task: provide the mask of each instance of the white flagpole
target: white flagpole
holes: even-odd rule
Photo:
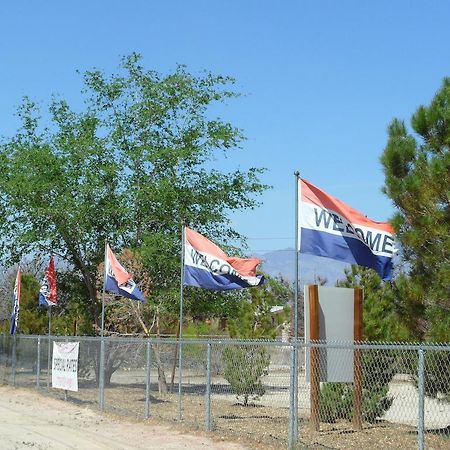
[[[181,266],[180,279],[181,283],[180,292],[180,303],[179,326],[179,339],[178,343],[179,347],[179,381],[178,398],[179,402],[178,409],[178,418],[180,422],[182,419],[182,403],[181,399],[182,391],[182,347],[181,343],[183,335],[182,336],[183,326],[183,308],[184,286],[184,263],[185,241],[185,226],[183,223],[182,228],[181,251]]]

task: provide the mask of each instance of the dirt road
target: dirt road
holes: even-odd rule
[[[108,416],[82,407],[45,397],[34,392],[4,386],[0,388],[0,446],[1,450],[18,449],[37,449],[41,450],[66,449],[101,450],[112,449],[121,449],[125,450],[138,449],[176,450],[180,449],[227,450],[244,450],[248,448],[237,443],[212,441],[208,437],[182,433],[175,428],[150,423],[133,422]]]

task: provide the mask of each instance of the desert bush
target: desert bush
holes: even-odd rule
[[[270,356],[266,348],[262,346],[250,345],[243,345],[241,346],[232,346],[225,348],[223,352],[224,370],[224,376],[230,385],[233,392],[239,401],[245,406],[249,406],[249,401],[258,399],[265,393],[265,389],[260,378],[268,374],[268,367],[270,363]]]
[[[373,350],[362,353],[362,410],[363,420],[370,423],[374,422],[388,410],[392,404],[393,399],[388,396],[389,383],[395,374],[396,356],[383,350]],[[340,419],[351,420],[353,417],[353,383],[324,383],[321,389],[319,410],[320,420],[324,422],[333,423]]]

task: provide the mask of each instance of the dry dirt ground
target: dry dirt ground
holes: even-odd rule
[[[17,449],[81,449],[85,450],[116,449],[162,449],[166,450],[173,449],[244,450],[248,448],[240,444],[227,441],[219,442],[202,435],[187,434],[176,428],[148,422],[135,422],[95,412],[90,409],[39,395],[31,391],[2,386],[0,390],[0,450]]]
[[[63,401],[63,391],[56,389],[46,390],[45,377],[40,380],[40,390],[37,394],[35,376],[27,372],[18,374],[16,380],[21,389],[0,386],[0,449],[30,448],[43,449],[75,448],[82,449],[219,449],[276,450],[287,448],[289,409],[277,405],[286,403],[287,390],[267,393],[266,403],[247,408],[237,404],[234,395],[225,395],[226,387],[215,385],[220,394],[214,392],[211,399],[212,433],[205,434],[205,399],[204,384],[195,384],[193,379],[184,387],[182,401],[183,417],[182,428],[178,421],[178,393],[159,394],[155,384],[150,392],[150,420],[144,421],[145,387],[141,380],[118,373],[113,383],[105,389],[105,414],[98,413],[98,389],[93,381],[82,381],[78,392],[68,392],[68,402]],[[297,449],[334,450],[385,450],[389,449],[406,450],[417,448],[417,431],[414,423],[409,423],[415,415],[417,399],[409,389],[410,383],[400,383],[398,379],[391,393],[396,397],[390,417],[372,424],[364,423],[362,431],[354,431],[351,422],[339,421],[333,424],[321,423],[319,432],[312,431],[309,422],[309,412],[305,408],[299,409],[299,443]],[[440,409],[433,403],[425,436],[425,449],[430,450],[450,450],[449,412],[441,404]],[[429,409],[425,401],[425,413]],[[300,391],[301,396],[305,397],[305,392]]]

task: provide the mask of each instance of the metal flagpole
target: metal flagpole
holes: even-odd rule
[[[185,226],[183,223],[182,228],[181,251],[181,266],[180,279],[181,283],[180,292],[180,304],[179,327],[179,338],[178,342],[179,348],[179,379],[178,398],[179,402],[178,407],[178,420],[181,421],[182,419],[182,398],[181,400],[182,392],[182,348],[181,341],[182,343],[183,307],[184,283],[184,263],[185,241]]]
[[[298,337],[298,292],[299,288],[298,284],[299,266],[298,258],[299,256],[299,205],[298,207],[299,199],[299,185],[300,175],[299,171],[294,172],[295,180],[295,273],[294,296],[294,301],[295,305],[294,316],[295,327],[294,332],[294,337],[297,341]]]
[[[299,247],[300,243],[299,240],[300,235],[299,230],[299,187],[300,175],[299,171],[294,172],[295,180],[295,272],[294,295],[294,323],[295,321],[294,338],[295,342],[294,347],[294,377],[293,381],[294,386],[293,405],[293,422],[292,431],[293,443],[298,442],[298,380],[299,372],[298,368],[299,366],[298,343],[299,336],[298,335],[298,307],[299,285],[298,281],[299,277]]]
[[[101,340],[100,353],[99,376],[99,408],[102,412],[104,409],[104,370],[105,354],[104,331],[105,309],[105,294],[107,271],[107,241],[105,238],[104,261],[104,279],[102,293],[102,301],[101,324]]]
[[[104,332],[104,328],[105,308],[105,289],[106,285],[107,269],[107,241],[105,238],[104,261],[104,278],[102,294],[102,302],[101,323],[101,336],[103,339]]]

